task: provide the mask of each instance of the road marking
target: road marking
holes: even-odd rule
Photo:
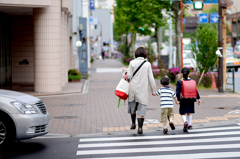
[[[96,71],[98,73],[113,73],[122,72],[122,68],[97,68]]]
[[[240,110],[236,109],[238,110],[231,111],[227,113],[229,114],[240,114]]]
[[[224,130],[228,130],[235,129],[233,130],[240,129],[240,127],[238,126],[234,127],[224,127],[210,128],[199,129],[189,130],[189,132],[198,132],[211,131]]]
[[[158,159],[162,158],[167,159],[194,159],[199,158],[197,159],[212,158],[223,158],[236,157],[240,157],[240,153],[238,152],[220,152],[216,153],[205,153],[189,154],[184,154],[168,155],[162,155],[146,156],[129,157],[116,157],[106,158],[109,159],[137,159]],[[91,158],[94,159],[103,159],[101,158]]]
[[[114,154],[131,153],[135,153],[142,152],[140,153],[147,152],[161,152],[172,151],[170,152],[176,151],[193,150],[201,150],[218,149],[229,149],[240,148],[240,144],[226,144],[222,145],[209,145],[193,146],[189,146],[171,147],[165,147],[149,148],[145,148],[121,149],[100,150],[91,150],[81,151],[77,151],[77,155],[83,155],[106,154]],[[239,155],[240,157],[240,154],[238,151]]]
[[[185,138],[196,137],[213,136],[229,135],[233,135],[240,134],[240,131],[235,131],[231,132],[218,132],[210,133],[194,134],[190,134],[176,135],[172,135],[156,136],[144,136],[128,137],[124,137],[102,138],[90,138],[80,139],[79,142],[85,142],[102,141],[112,141],[129,140],[137,140],[154,139],[159,139],[176,138]]]
[[[185,143],[186,141],[187,140],[176,140],[172,141],[167,140],[169,141],[155,141],[137,142],[133,142],[115,143],[103,143],[85,144],[80,144],[79,143],[78,148],[89,148],[106,147],[125,146],[132,146],[149,145],[157,145],[172,144]],[[192,139],[187,141],[188,144],[191,143],[195,143],[216,142],[233,141],[240,141],[240,137],[231,137],[227,138],[222,138],[204,139]]]

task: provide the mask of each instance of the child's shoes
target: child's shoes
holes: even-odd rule
[[[169,126],[170,126],[172,130],[175,130],[175,127],[173,122],[169,122]]]
[[[190,126],[189,124],[188,129],[191,130],[193,129],[191,124]]]
[[[164,134],[167,134],[168,130],[168,128],[164,128],[163,131]]]
[[[185,121],[183,131],[186,132],[188,132],[188,123],[186,122]]]

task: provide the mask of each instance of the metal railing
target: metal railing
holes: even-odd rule
[[[230,78],[228,73],[227,74],[226,82],[229,77],[231,80],[232,77],[232,79],[232,83],[227,83],[225,84],[232,85],[233,85],[233,92],[235,92],[235,69],[233,68],[231,69],[232,75],[233,76],[231,77]]]

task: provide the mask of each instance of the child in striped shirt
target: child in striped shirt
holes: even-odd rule
[[[160,94],[161,104],[160,102],[161,110],[161,123],[162,121],[164,126],[163,131],[164,132],[162,133],[167,134],[168,130],[167,125],[167,120],[169,120],[169,125],[173,131],[175,128],[173,121],[174,116],[173,109],[173,98],[174,98],[177,105],[179,104],[179,100],[178,102],[176,95],[173,90],[169,87],[169,83],[170,81],[168,77],[163,77],[160,81],[162,87],[154,93],[153,92],[154,97],[155,95],[159,96]]]

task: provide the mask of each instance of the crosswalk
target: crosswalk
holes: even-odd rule
[[[100,158],[115,159],[132,159],[136,158],[141,159],[157,159],[161,158],[168,159],[178,159],[213,158],[240,158],[240,126],[234,125],[229,126],[209,128],[196,129],[192,130],[187,133],[183,133],[182,131],[173,131],[166,135],[159,133],[149,134],[145,134],[141,136],[137,135],[132,135],[104,137],[82,138],[79,141],[78,150],[76,154],[78,158],[92,158],[96,159]]]

